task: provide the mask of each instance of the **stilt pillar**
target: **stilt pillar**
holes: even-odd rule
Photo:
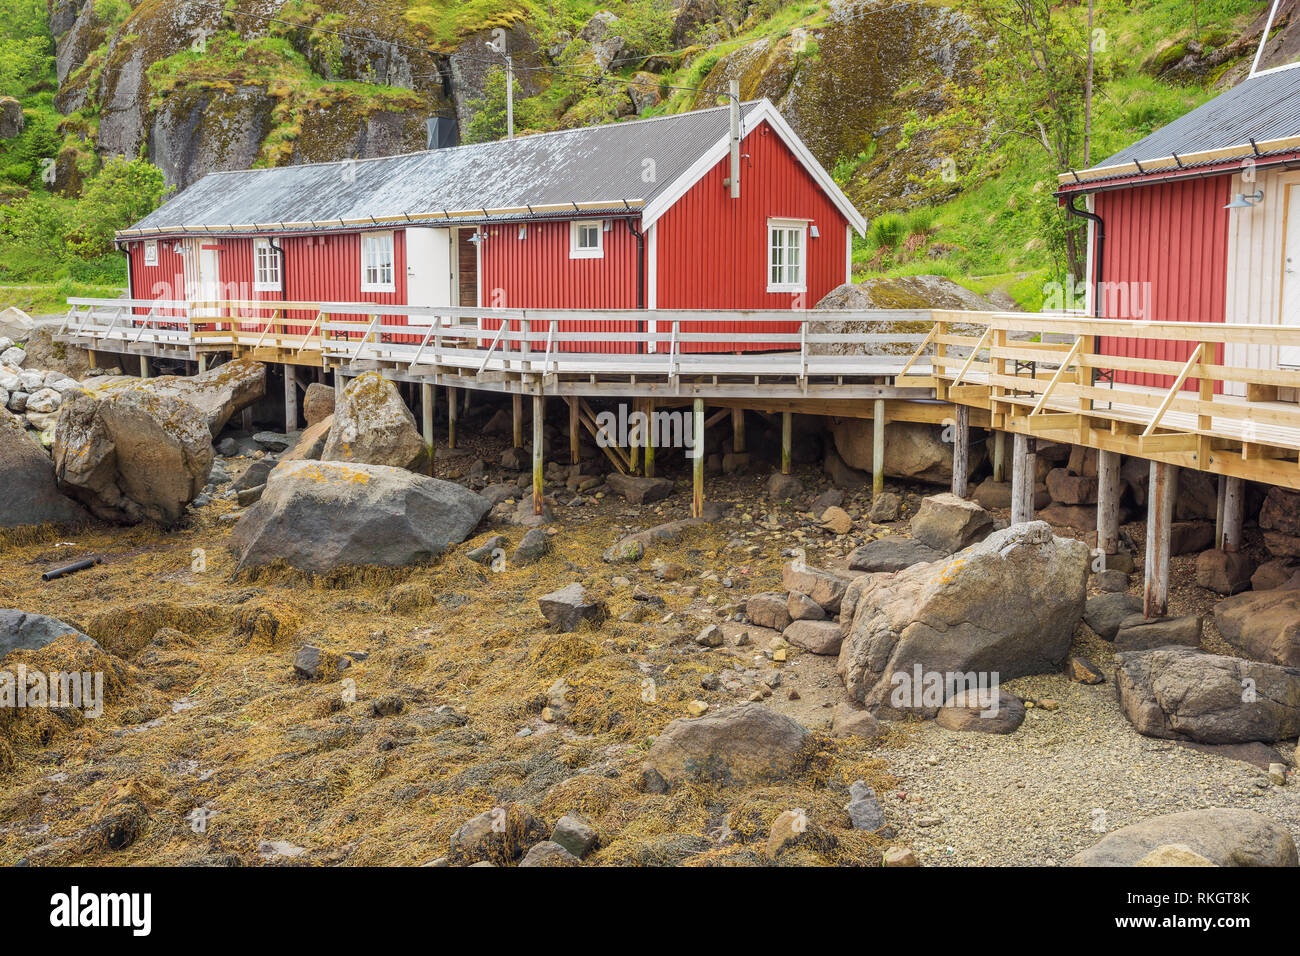
[[[544,506],[544,430],[543,426],[544,414],[544,397],[536,394],[533,398],[533,440],[532,463],[533,487],[533,515],[542,515]]]
[[[429,383],[421,383],[421,403],[422,435],[427,451],[430,475],[434,475],[434,416],[436,396],[435,387]]]
[[[648,400],[643,404],[646,415],[646,431],[644,445],[644,476],[652,479],[655,475],[655,462],[657,434],[655,414],[655,406],[653,400]]]
[[[993,480],[1000,483],[1006,481],[1006,432],[999,430],[994,433],[993,462]]]
[[[448,412],[448,449],[454,449],[457,447],[456,442],[456,426],[459,396],[456,393],[455,387],[447,386]]]
[[[745,414],[742,408],[735,407],[731,409],[731,416],[733,435],[733,450],[737,455],[746,453]]]
[[[1148,618],[1161,617],[1168,611],[1168,583],[1172,521],[1176,494],[1177,468],[1164,462],[1150,462],[1144,592],[1144,615]]]
[[[150,371],[149,358],[142,354],[139,358],[139,363],[140,377],[147,380],[150,376]]]
[[[1099,450],[1098,458],[1097,548],[1102,554],[1109,555],[1116,554],[1119,549],[1119,525],[1121,488],[1120,479],[1120,456],[1118,452],[1103,450]]]
[[[523,396],[520,394],[513,394],[512,400],[513,447],[519,449],[524,447],[523,434]]]
[[[782,412],[782,419],[781,473],[785,475],[791,474],[792,466],[792,412]]]
[[[298,406],[297,386],[294,367],[290,365],[283,365],[284,383],[285,429],[286,433],[297,430]]]
[[[1223,518],[1223,532],[1222,549],[1231,552],[1237,552],[1241,550],[1244,506],[1244,481],[1238,477],[1226,476],[1225,481]]]
[[[873,501],[884,491],[884,458],[885,436],[885,403],[883,399],[876,399],[873,406],[873,446],[872,469],[872,495]]]
[[[953,451],[952,493],[958,497],[966,498],[969,490],[970,435],[969,418],[969,406],[958,404],[956,408],[956,420]]]
[[[1036,466],[1036,456],[1035,439],[1020,433],[1015,433],[1013,444],[1011,511],[1011,524],[1017,524],[1034,520],[1034,482]]]
[[[568,399],[569,425],[569,441],[570,463],[575,465],[580,463],[580,435],[579,402],[576,396]]]
[[[704,497],[704,472],[705,446],[704,403],[702,398],[695,398],[693,406],[692,454],[693,482],[692,517],[702,517]]]

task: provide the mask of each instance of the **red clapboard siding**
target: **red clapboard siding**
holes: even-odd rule
[[[664,309],[775,309],[810,308],[845,279],[847,220],[768,123],[761,123],[742,140],[741,196],[734,200],[723,182],[729,175],[729,158],[718,163],[658,220],[656,247],[658,265],[657,306]],[[767,219],[806,219],[819,228],[820,238],[808,238],[805,252],[806,292],[800,297],[788,293],[767,293]],[[797,323],[700,323],[683,323],[682,332],[795,332]],[[743,347],[726,343],[684,344],[682,351],[738,351]]]
[[[390,293],[361,292],[360,237],[357,233],[279,237],[274,240],[284,251],[283,270],[286,291],[253,291],[254,279],[253,238],[228,238],[220,241],[220,265],[222,289],[228,298],[274,301],[337,302],[374,302],[384,304],[406,304],[407,279],[404,230],[395,230],[394,235],[394,269],[395,291]],[[290,332],[307,333],[316,315],[311,310],[290,310],[286,318],[302,321],[287,327]],[[381,321],[390,325],[406,325],[405,317],[387,316]],[[244,324],[245,329],[261,330],[262,323]],[[403,341],[411,337],[399,336]]]
[[[570,259],[570,221],[528,223],[523,239],[519,239],[520,223],[489,225],[483,228],[481,288],[484,306],[497,308],[580,309],[633,309],[637,307],[637,242],[623,219],[607,219],[610,228],[603,232],[603,258]],[[639,352],[639,343],[618,341],[620,335],[633,331],[626,322],[594,319],[568,323],[564,332],[608,332],[609,343],[561,343],[556,350]],[[538,347],[544,347],[544,329],[539,332]],[[492,320],[485,320],[485,328],[497,328]]]
[[[1104,222],[1106,234],[1102,272],[1103,287],[1100,311],[1104,317],[1154,321],[1225,322],[1228,211],[1223,208],[1230,198],[1230,175],[1141,186],[1096,194],[1094,209]],[[1185,363],[1196,343],[1108,336],[1099,338],[1098,350],[1103,354]],[[1173,376],[1125,372],[1115,372],[1117,382],[1167,388],[1173,384]],[[1218,344],[1214,361],[1222,361],[1223,346]],[[1199,383],[1189,379],[1184,388],[1196,389]]]
[[[182,254],[176,252],[177,240],[158,240],[157,245],[157,266],[144,265],[145,254],[143,241],[132,241],[128,247],[130,267],[131,298],[153,300],[177,300],[185,298],[185,280]],[[135,308],[132,314],[147,314],[149,309]],[[163,310],[162,315],[176,314],[175,310]]]

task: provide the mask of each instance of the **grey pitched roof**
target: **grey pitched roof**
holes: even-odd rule
[[[218,229],[257,224],[334,223],[450,212],[505,210],[573,203],[610,208],[652,200],[729,133],[729,110],[726,106],[689,113],[539,134],[512,139],[374,159],[212,173],[180,193],[125,232],[203,227]],[[747,118],[763,101],[742,104],[742,131]]]
[[[1251,139],[1262,142],[1300,135],[1300,66],[1257,74],[1096,165],[1103,167],[1158,159],[1245,144]]]

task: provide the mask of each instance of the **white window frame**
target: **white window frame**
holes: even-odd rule
[[[395,250],[394,233],[390,231],[361,233],[360,248],[361,292],[396,292],[395,271]],[[376,255],[372,262],[367,261],[373,251]],[[375,242],[380,244],[377,248]]]
[[[603,245],[604,225],[602,220],[572,221],[570,232],[570,259],[603,258]],[[580,247],[579,243],[583,232],[587,229],[595,229],[596,243],[595,247]]]
[[[143,263],[146,266],[156,267],[158,264],[158,242],[154,240],[144,242]]]
[[[808,221],[791,219],[768,219],[766,226],[766,261],[765,265],[767,280],[766,291],[770,293],[802,293],[806,291],[808,239]],[[788,261],[789,238],[793,236],[798,236],[798,262],[792,266]],[[777,234],[781,236],[782,260],[779,264],[775,261],[776,241]],[[788,274],[792,268],[798,271],[793,278]],[[774,269],[780,269],[779,273],[774,277]]]
[[[266,239],[254,239],[253,258],[254,291],[279,291],[281,287],[281,258],[277,249]]]

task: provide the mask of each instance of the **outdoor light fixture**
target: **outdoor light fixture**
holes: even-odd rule
[[[818,228],[816,224],[810,224],[810,236],[815,239],[819,238],[820,234]]]
[[[1261,202],[1264,196],[1263,190],[1261,189],[1249,196],[1243,193],[1238,193],[1231,202],[1224,207],[1226,209],[1238,209],[1253,208],[1257,203]]]
[[[525,239],[526,235],[527,227],[526,225],[521,225],[519,229],[518,235],[518,239],[521,240]]]

